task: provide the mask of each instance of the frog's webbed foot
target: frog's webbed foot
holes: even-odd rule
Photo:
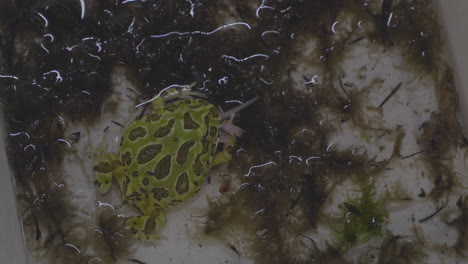
[[[242,136],[243,130],[239,127],[233,124],[233,121],[235,114],[253,103],[258,100],[258,96],[226,112],[223,112],[221,119],[224,120],[229,118],[229,120],[221,122],[221,130],[219,136],[219,142],[224,144],[222,151],[216,154],[213,160],[212,165],[214,166],[223,163],[231,162],[230,161],[232,158],[231,151],[234,147],[236,138]]]
[[[235,125],[231,122],[222,122],[221,127],[222,132],[226,132],[220,136],[224,136],[226,134],[231,135],[229,136],[239,137],[242,135],[243,131],[241,128]],[[223,143],[225,143],[224,141]]]
[[[144,241],[155,241],[161,239],[167,239],[163,236],[155,233],[166,225],[166,218],[164,212],[160,211],[157,216],[152,216],[146,215],[130,217],[127,221],[127,225],[139,240]]]
[[[122,177],[123,173],[123,168],[121,163],[116,154],[112,153],[107,153],[103,154],[98,151],[95,159],[93,163],[93,169],[94,183],[97,187],[99,192],[103,194],[107,193],[111,187],[112,179],[115,176],[118,181]]]

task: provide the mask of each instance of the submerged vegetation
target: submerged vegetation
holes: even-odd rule
[[[342,211],[342,216],[340,220],[340,224],[334,228],[337,244],[346,247],[350,247],[367,242],[369,240],[374,237],[383,237],[383,227],[387,213],[383,201],[375,196],[374,186],[370,185],[360,191],[360,197],[345,202]]]
[[[113,110],[120,101],[105,101],[116,94],[112,78],[122,73],[131,84],[136,103],[144,102],[169,85],[198,82],[197,89],[209,95],[211,101],[225,109],[259,95],[260,100],[242,113],[235,122],[246,131],[238,141],[229,170],[234,176],[224,182],[216,199],[210,199],[206,214],[201,215],[203,235],[218,238],[237,258],[249,257],[256,263],[346,263],[357,261],[346,256],[373,238],[381,238],[379,246],[364,248],[373,254],[357,253],[360,263],[370,263],[369,254],[380,263],[423,263],[427,255],[423,250],[432,249],[444,259],[446,252],[451,252],[450,241],[429,247],[413,229],[403,234],[389,230],[392,213],[383,194],[404,186],[404,197],[392,197],[392,202],[404,207],[417,202],[436,208],[432,214],[419,215],[419,209],[412,212],[410,217],[398,219],[402,226],[430,227],[433,220],[438,229],[447,228],[458,232],[459,238],[452,241],[459,256],[466,256],[467,211],[464,198],[457,205],[453,201],[464,195],[462,168],[455,169],[455,160],[466,147],[457,118],[457,100],[451,71],[443,59],[441,38],[430,1],[309,0],[260,1],[236,0],[88,1],[38,0],[0,2],[0,100],[6,117],[8,152],[16,184],[19,203],[29,245],[39,258],[48,263],[113,263],[122,258],[134,263],[147,263],[131,255],[136,244],[132,236],[123,229],[119,209],[110,209],[99,204],[87,211],[73,201],[78,195],[70,181],[81,180],[93,186],[85,174],[74,180],[64,171],[72,165],[66,155],[78,155],[77,144],[90,137],[90,132],[102,117],[104,105]],[[435,106],[419,105],[417,101],[423,91],[435,95]],[[454,207],[461,214],[454,221],[440,222],[440,215]],[[398,57],[398,69],[388,70],[386,57]],[[350,198],[341,195],[351,191],[349,186],[358,186],[358,196]],[[335,221],[338,204],[342,205],[339,221]],[[84,167],[90,163],[90,157],[82,156]],[[80,131],[70,131],[77,123],[84,128]],[[354,54],[368,60],[362,66]],[[109,127],[122,125],[117,121],[109,120]],[[413,118],[410,123],[400,120],[402,116]]]

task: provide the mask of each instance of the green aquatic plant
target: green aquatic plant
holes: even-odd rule
[[[375,198],[375,193],[373,185],[369,185],[358,192],[362,193],[359,198],[349,199],[342,208],[343,213],[339,221],[339,224],[333,230],[337,244],[347,248],[366,242],[372,238],[378,236],[382,236],[382,227],[388,215],[383,202],[379,199]]]

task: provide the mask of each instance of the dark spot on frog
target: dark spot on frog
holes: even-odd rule
[[[209,144],[211,143],[207,140],[206,139],[202,139],[203,148],[201,153],[199,154],[203,155],[207,153],[209,149]]]
[[[190,151],[190,147],[191,148],[194,146],[195,142],[194,140],[188,140],[180,146],[177,152],[176,160],[178,164],[182,166],[185,162]]]
[[[209,133],[211,137],[216,138],[217,138],[218,134],[218,130],[219,131],[216,127],[212,126],[210,127],[210,131]]]
[[[156,187],[150,190],[153,194],[154,199],[158,200],[156,201],[160,201],[164,198],[167,198],[169,195],[169,193],[167,189],[163,187]]]
[[[136,160],[138,164],[144,164],[152,160],[160,153],[162,149],[162,145],[160,144],[152,144],[154,145],[149,145],[144,147],[139,153]]]
[[[196,176],[200,177],[202,175],[204,168],[204,167],[201,161],[200,160],[200,154],[196,156],[195,163],[192,165],[193,169],[194,172]]]
[[[173,137],[173,142],[175,143],[179,142],[180,138],[178,137]]]
[[[128,137],[131,142],[136,141],[137,139],[145,137],[147,133],[146,129],[142,127],[137,127],[130,132]]]
[[[122,161],[124,165],[129,166],[132,162],[132,156],[130,152],[128,151],[124,153],[121,157],[122,157]]]
[[[184,129],[195,130],[193,129],[197,129],[201,126],[195,122],[189,112],[185,112],[183,116],[183,125]]]
[[[196,100],[197,104],[202,105],[202,106],[205,105],[209,104],[209,102],[207,100],[203,99],[198,99]]]
[[[166,156],[162,158],[156,166],[153,172],[149,171],[147,171],[148,174],[154,176],[157,180],[161,180],[168,176],[170,171],[171,165],[171,157],[170,155],[166,155]]]
[[[219,118],[220,116],[220,112],[218,108],[214,106],[212,107],[211,107],[209,111],[211,114],[213,118]]]
[[[136,171],[132,172],[132,174],[133,178],[137,178],[139,176],[139,172],[137,171]]]
[[[178,177],[175,188],[177,192],[177,193],[181,195],[186,193],[187,192],[188,192],[190,186],[189,185],[189,181],[188,176],[185,172]]]
[[[145,116],[145,122],[151,123],[154,122],[159,121],[161,119],[161,115],[160,115],[156,113],[152,113]]]
[[[142,182],[144,186],[148,186],[149,184],[149,178],[145,177],[142,181]]]
[[[171,132],[173,127],[175,123],[175,119],[170,119],[167,124],[159,128],[154,132],[154,136],[159,138],[164,137],[165,137]]]
[[[101,184],[98,180],[94,180],[94,184],[97,188],[101,188]]]
[[[106,173],[112,172],[112,165],[111,167],[110,163],[104,162],[102,162],[97,165],[93,167],[93,170],[97,172]]]

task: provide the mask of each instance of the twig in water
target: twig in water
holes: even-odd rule
[[[128,259],[128,261],[133,262],[139,264],[147,264],[145,262],[135,259]]]
[[[342,90],[348,99],[349,99],[349,95],[345,88],[344,89],[344,85],[343,85],[341,77],[338,77],[340,86]]]
[[[421,150],[421,151],[416,152],[400,158],[402,159],[400,160],[403,160],[414,156],[422,153],[426,151],[425,150]]]
[[[117,122],[112,120],[111,122],[118,126],[123,127],[123,125]]]
[[[445,208],[448,202],[447,200],[444,204],[438,208],[437,209],[437,210],[428,216],[419,220],[420,223],[422,223],[430,219],[436,215]]]
[[[400,82],[391,92],[380,104],[378,107],[379,109],[382,108],[385,103],[398,91],[402,84],[402,82]]]
[[[234,245],[228,243],[227,246],[238,255],[240,255],[239,251],[237,249]]]
[[[348,45],[351,45],[356,43],[366,38],[364,37],[366,36],[361,36],[363,37],[359,37],[349,42]]]

